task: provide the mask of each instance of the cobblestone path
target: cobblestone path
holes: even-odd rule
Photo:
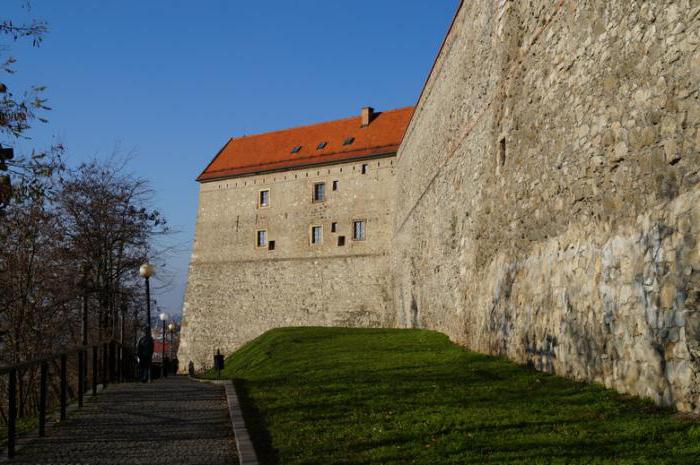
[[[178,376],[148,384],[136,383],[113,385],[94,399],[88,400],[82,409],[69,412],[68,420],[64,423],[47,429],[47,436],[33,441],[19,450],[13,460],[0,463],[19,464],[105,465],[134,464],[201,465],[237,464],[235,444],[223,386],[200,383]]]

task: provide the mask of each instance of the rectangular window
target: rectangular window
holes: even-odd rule
[[[337,245],[340,247],[345,246],[345,236],[339,236],[337,241]]]
[[[320,244],[322,240],[322,227],[320,226],[313,226],[311,232],[311,243],[315,245]]]
[[[353,222],[353,240],[357,241],[361,241],[365,240],[366,236],[366,222],[363,220],[357,220]]]
[[[331,232],[335,233],[337,230],[337,222],[333,222],[331,225]]]
[[[321,202],[325,201],[325,183],[316,183],[315,185],[314,183],[313,196],[313,201],[316,202]]]
[[[264,207],[268,207],[269,206],[270,196],[270,191],[268,190],[261,190],[259,193],[259,197],[258,206],[262,208]]]
[[[261,248],[267,246],[267,231],[265,230],[258,230],[257,233],[256,239],[256,243],[257,247]]]
[[[334,182],[333,180],[332,189],[334,191],[338,191],[339,181],[335,180]]]
[[[275,242],[274,240],[270,240],[268,243],[268,250],[270,251],[274,251],[275,249]]]
[[[502,138],[499,143],[499,149],[498,166],[502,168],[505,164],[506,160],[506,139]]]
[[[367,164],[363,164],[361,168],[361,172],[362,174],[366,174],[368,170],[368,166]]]

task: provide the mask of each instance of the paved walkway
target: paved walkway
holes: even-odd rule
[[[129,465],[134,464],[201,465],[237,464],[234,439],[223,386],[194,382],[184,377],[178,376],[148,384],[136,383],[112,385],[95,399],[89,399],[81,410],[70,411],[68,420],[64,423],[47,429],[47,436],[33,441],[18,451],[15,459],[3,463],[16,464]]]

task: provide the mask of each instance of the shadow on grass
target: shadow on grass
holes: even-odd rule
[[[279,452],[274,448],[265,417],[256,406],[250,394],[248,383],[246,380],[234,378],[234,381],[241,406],[242,413],[260,463],[266,465],[280,465]]]
[[[580,383],[528,369],[502,359],[475,354],[453,346],[439,336],[428,333],[345,331],[300,329],[291,337],[291,331],[275,332],[274,346],[262,339],[262,351],[251,345],[248,353],[232,357],[230,370],[237,370],[243,412],[261,462],[266,465],[293,464],[373,464],[551,464],[595,463],[600,464],[700,464],[700,423],[681,419],[670,410],[656,407],[651,402],[625,396],[596,385]],[[310,342],[305,346],[303,332],[311,332]],[[376,341],[377,334],[395,336]],[[334,336],[352,334],[352,339]]]

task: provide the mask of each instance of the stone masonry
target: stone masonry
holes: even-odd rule
[[[392,260],[393,294],[399,325],[437,329],[471,349],[504,356],[549,372],[594,382],[686,411],[700,411],[700,50],[700,3],[696,0],[613,1],[605,0],[472,0],[462,4],[429,78],[399,152]]]
[[[374,327],[390,325],[394,314],[390,301],[389,251],[393,213],[394,169],[395,155],[385,157],[201,183],[197,224],[183,313],[182,339],[178,355],[184,370],[191,360],[197,369],[211,366],[216,349],[229,353],[269,329],[286,326],[351,326]],[[352,221],[366,220],[366,241],[352,241]],[[275,251],[255,247],[257,230],[266,230],[268,241],[275,241]],[[326,201],[314,203],[312,199],[313,185],[324,181],[326,188]],[[310,245],[310,227],[322,225],[322,242],[318,245]],[[259,191],[270,189],[270,207],[258,208],[257,201]],[[339,236],[345,237],[345,245],[338,246]],[[333,181],[337,181],[337,191],[332,191]],[[336,223],[336,232],[332,232],[332,223]]]
[[[505,356],[538,369],[603,385],[685,411],[700,411],[700,50],[700,2],[696,0],[474,0],[462,3],[433,67],[396,157],[372,160],[369,175],[358,173],[359,162],[205,182],[201,186],[199,215],[185,305],[180,360],[207,367],[216,348],[227,353],[272,327],[308,325],[424,327],[440,331],[473,350]],[[367,217],[368,241],[337,247],[337,234],[348,236],[352,220]],[[311,204],[309,197],[314,182],[339,180],[341,188],[322,204]],[[279,246],[274,252],[254,248],[254,233],[262,227]],[[324,244],[310,249],[308,238],[311,224],[323,224]],[[255,209],[259,189],[271,188],[271,208]],[[339,233],[330,233],[330,223],[338,222]]]

